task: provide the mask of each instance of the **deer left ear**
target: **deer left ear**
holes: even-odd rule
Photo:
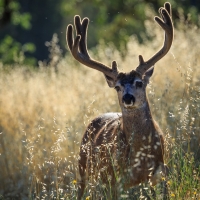
[[[153,75],[154,70],[154,66],[152,67],[146,71],[144,75],[144,79],[145,79],[148,84],[149,82],[150,77]]]
[[[108,85],[110,88],[114,88],[115,86],[115,80],[112,78],[104,74],[105,77]]]

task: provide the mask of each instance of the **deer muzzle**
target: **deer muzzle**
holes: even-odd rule
[[[133,106],[133,105],[135,102],[135,97],[133,95],[129,94],[125,94],[122,99],[122,102],[127,106]]]

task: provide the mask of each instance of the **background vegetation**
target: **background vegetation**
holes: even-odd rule
[[[46,45],[46,41],[51,41],[54,33],[58,34],[59,42],[64,55],[66,52],[65,33],[66,25],[73,22],[73,15],[78,14],[82,17],[89,17],[90,21],[89,36],[88,40],[89,48],[96,46],[100,41],[114,45],[120,52],[121,56],[126,55],[127,43],[129,40],[129,36],[134,35],[140,43],[153,39],[151,34],[146,30],[145,21],[147,19],[152,19],[152,16],[157,13],[158,8],[164,5],[165,0],[112,0],[108,1],[100,0],[59,0],[55,1],[51,0],[33,0],[0,0],[0,60],[6,64],[11,64],[17,62],[21,62],[21,55],[25,55],[23,63],[32,65],[36,65],[39,60],[44,60],[49,61],[48,53],[48,49]],[[169,0],[173,8],[173,17],[175,25],[179,27],[179,20],[183,20],[190,24],[194,24],[199,27],[200,23],[199,19],[200,3],[198,0]]]
[[[77,184],[79,177],[77,171],[77,164],[78,152],[82,135],[89,121],[101,113],[112,111],[119,111],[118,101],[114,90],[108,88],[103,75],[93,70],[87,68],[78,63],[69,55],[63,56],[62,45],[66,23],[71,22],[74,14],[91,17],[97,13],[94,7],[100,5],[101,1],[93,1],[93,5],[88,1],[55,1],[44,1],[39,7],[30,6],[34,10],[34,15],[26,11],[22,5],[34,4],[33,1],[13,1],[16,14],[20,19],[18,24],[11,21],[2,23],[5,10],[1,9],[0,13],[2,34],[0,48],[1,61],[0,66],[0,189],[0,199],[75,199],[77,192]],[[168,54],[156,64],[154,75],[148,88],[148,94],[153,115],[166,135],[166,162],[170,168],[170,173],[168,181],[171,199],[200,199],[200,192],[200,134],[200,122],[199,118],[200,108],[200,89],[199,85],[200,75],[200,50],[198,21],[198,14],[194,15],[197,21],[193,21],[193,13],[198,11],[198,2],[195,7],[188,6],[178,7],[183,1],[170,1],[176,9],[174,10],[176,28],[173,46]],[[144,27],[147,36],[141,38],[152,38],[142,43],[138,38],[137,34],[128,33],[128,27],[123,27],[127,32],[127,41],[119,36],[119,41],[126,41],[126,56],[122,56],[122,47],[109,41],[115,41],[116,31],[108,41],[100,41],[99,45],[94,46],[99,39],[93,37],[105,38],[97,33],[97,28],[108,27],[114,18],[109,18],[107,9],[115,8],[114,4],[100,7],[105,18],[102,24],[94,17],[97,21],[91,22],[89,36],[93,48],[90,52],[93,57],[102,62],[108,64],[114,59],[118,62],[120,70],[127,71],[134,69],[138,64],[138,55],[141,54],[147,59],[153,55],[163,42],[163,33],[158,26],[152,19],[154,14],[152,5],[158,6],[163,5],[163,0],[144,4],[150,6],[152,9],[141,8],[141,12],[146,12],[144,19],[139,20]],[[123,191],[121,195],[122,199],[142,199],[146,198],[140,187],[135,190]],[[42,24],[42,20],[38,19],[42,26],[33,27],[34,17],[37,18],[36,10],[43,12],[50,12],[52,16],[47,23]],[[89,183],[84,198],[88,200],[95,187],[96,195],[102,195],[104,188],[100,183],[97,187]],[[39,37],[35,37],[35,41],[29,40],[21,42],[13,34],[23,33],[28,38],[33,31],[32,27],[37,28]],[[42,49],[37,42],[43,34],[46,44],[47,57],[38,57],[36,52]],[[59,10],[63,19],[55,17],[53,10]],[[195,1],[188,1],[188,5],[195,4]],[[55,24],[57,19],[60,23],[60,28]],[[188,8],[183,12],[177,12],[183,8]],[[148,185],[143,188],[149,193]],[[47,59],[48,54],[48,61],[36,61],[42,59]],[[2,7],[3,3],[10,1],[0,1]],[[117,24],[118,29],[124,26]],[[158,198],[159,200],[159,188],[157,188]],[[56,2],[61,2],[58,8]],[[120,6],[120,12],[124,11]],[[192,14],[186,14],[189,10]],[[69,14],[64,16],[65,11]],[[48,23],[49,29],[45,28]],[[10,32],[5,30],[16,30]],[[118,3],[122,1],[112,1]],[[45,34],[50,36],[45,38]],[[35,53],[30,52],[34,49]],[[47,7],[51,5],[52,9]]]

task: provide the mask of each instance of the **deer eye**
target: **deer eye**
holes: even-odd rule
[[[114,90],[115,89],[118,93],[120,91],[120,87],[119,86],[115,86]]]
[[[139,81],[137,81],[136,84],[136,88],[141,88],[143,86],[143,82]]]

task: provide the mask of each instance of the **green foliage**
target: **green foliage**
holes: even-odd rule
[[[194,155],[190,150],[185,151],[180,144],[175,142],[172,151],[172,156],[169,165],[171,168],[169,185],[172,192],[170,195],[176,199],[191,199],[195,197],[197,198],[197,197],[200,187],[199,183],[200,171],[199,163],[195,162]],[[177,191],[181,191],[181,193],[179,192]]]
[[[25,0],[8,0],[9,4],[5,6],[5,0],[0,0],[0,28],[1,26],[1,22],[5,17],[5,11],[9,12],[11,16],[9,21],[5,21],[7,25],[4,24],[3,30],[0,34],[0,44],[2,43],[6,35],[11,36],[15,42],[12,46],[18,43],[22,44],[31,43],[35,44],[35,52],[26,53],[26,56],[33,57],[38,60],[45,60],[49,61],[48,54],[48,49],[44,45],[46,41],[50,41],[54,33],[58,34],[59,44],[64,54],[67,50],[65,36],[65,30],[68,23],[73,23],[73,17],[77,14],[83,17],[90,17],[90,23],[88,33],[88,48],[95,47],[100,41],[104,41],[105,44],[111,44],[120,51],[121,56],[125,56],[127,52],[127,46],[130,36],[135,36],[140,43],[144,43],[153,38],[152,33],[147,30],[145,24],[150,20],[152,21],[154,16],[158,14],[158,8],[164,5],[165,0],[112,0],[108,1],[102,0],[59,0],[55,1],[51,0],[37,0],[28,2]],[[173,20],[175,25],[181,29],[183,28],[182,24],[186,23],[188,24],[200,26],[199,16],[200,8],[200,1],[183,0],[168,0],[172,4],[173,14]],[[10,62],[15,62],[15,60],[11,58]],[[0,58],[3,63],[8,63],[6,62]],[[43,7],[46,9],[39,9]],[[21,51],[21,48],[18,53]]]
[[[22,64],[35,65],[36,63],[36,59],[27,55],[29,54],[29,55],[35,51],[36,49],[35,45],[29,42],[27,42],[23,44],[15,39],[12,35],[12,33],[10,32],[6,33],[6,31],[2,36],[0,40],[0,61],[5,64],[19,63]],[[27,30],[31,28],[31,15],[28,13],[22,13],[21,10],[21,6],[19,2],[15,0],[11,1],[8,1],[8,2],[7,6],[5,2],[6,1],[0,0],[0,20],[4,21],[0,24],[11,27],[9,31],[15,30],[12,28],[20,26],[22,30]],[[5,13],[9,13],[10,19]],[[24,54],[25,54],[28,53],[25,58]],[[6,22],[9,24],[5,24]],[[11,21],[6,21],[9,20]]]
[[[7,35],[2,40],[0,44],[0,56],[1,60],[0,61],[4,63],[5,64],[11,64],[14,62],[21,64],[23,63],[24,64],[34,65],[36,60],[33,58],[29,58],[24,56],[25,53],[31,53],[35,51],[35,46],[31,43],[27,43],[23,45],[20,43],[14,40],[11,36]]]
[[[127,44],[130,36],[134,35],[141,44],[145,42],[152,39],[152,34],[149,34],[145,27],[145,23],[149,20],[153,20],[154,15],[159,15],[158,11],[159,7],[163,6],[166,0],[156,0],[152,1],[146,0],[142,1],[134,0],[113,0],[109,1],[99,0],[85,0],[83,1],[76,1],[77,13],[83,17],[89,17],[91,22],[89,26],[88,43],[89,48],[96,45],[100,41],[98,40],[103,40],[106,44],[111,43],[119,50],[123,57],[127,52]],[[173,19],[176,25],[180,23],[180,19],[187,23],[199,25],[200,24],[199,19],[200,4],[198,1],[194,6],[190,0],[182,1],[175,1],[171,0],[169,1],[172,5],[173,13]]]
[[[31,27],[31,22],[30,24],[31,17],[29,13],[20,14],[19,12],[14,12],[16,13],[13,13],[12,21],[13,25],[20,25],[25,29],[30,29]]]
[[[5,0],[0,0],[0,17],[1,21],[5,14],[8,13],[11,15],[10,22],[11,24],[15,26],[19,25],[24,29],[30,29],[31,27],[31,22],[30,24],[31,16],[29,13],[21,13],[21,6],[19,2],[15,0],[7,1],[7,4]]]

